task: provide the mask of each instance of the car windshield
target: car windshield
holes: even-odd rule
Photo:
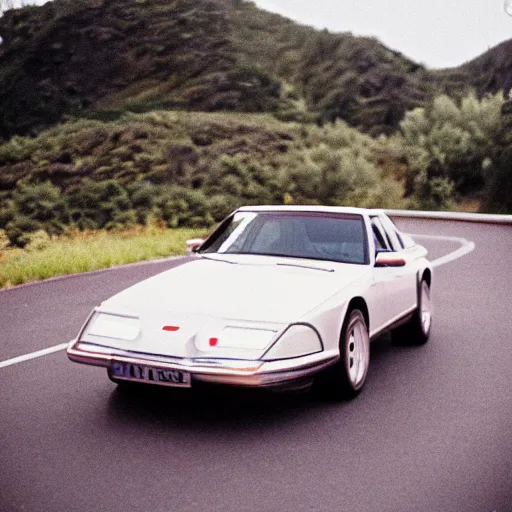
[[[201,247],[200,254],[244,254],[263,255],[320,260],[358,264],[366,264],[368,260],[367,242],[362,215],[315,212],[258,212],[244,211],[236,213],[224,221]]]

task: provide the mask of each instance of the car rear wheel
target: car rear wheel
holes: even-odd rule
[[[432,322],[432,307],[430,295],[430,286],[426,280],[422,280],[419,286],[418,295],[418,306],[411,319],[405,324],[393,330],[392,334],[393,342],[400,345],[418,346],[424,344],[428,341],[430,334]]]
[[[365,383],[368,371],[370,359],[370,347],[368,330],[362,311],[354,309],[347,314],[340,338],[340,360],[317,378],[316,385],[322,396],[332,400],[346,400],[354,398],[359,394]]]

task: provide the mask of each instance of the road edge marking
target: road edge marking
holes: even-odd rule
[[[48,348],[20,356],[3,361],[0,361],[0,368],[5,368],[19,363],[38,358],[54,353],[64,350],[68,346],[68,342]]]
[[[456,260],[472,252],[476,247],[475,243],[464,238],[436,235],[408,234],[413,238],[439,240],[441,240],[458,243],[461,245],[458,249],[436,259],[431,262],[432,267],[436,268]]]

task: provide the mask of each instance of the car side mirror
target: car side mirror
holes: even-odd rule
[[[395,252],[379,252],[376,256],[375,266],[380,268],[385,267],[402,267],[406,265],[406,261],[400,255]]]
[[[186,241],[186,243],[188,254],[192,254],[197,252],[200,247],[204,242],[204,239],[198,238],[194,238],[196,239],[190,239]]]

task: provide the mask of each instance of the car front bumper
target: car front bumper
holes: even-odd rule
[[[272,361],[254,361],[205,358],[189,359],[148,354],[143,354],[115,349],[108,349],[84,342],[72,341],[68,344],[67,352],[68,358],[74,362],[90,365],[104,367],[110,370],[115,363],[125,363],[166,370],[186,372],[190,374],[192,385],[194,381],[249,387],[275,388],[286,387],[311,378],[317,373],[335,363],[339,358],[339,353],[323,351],[315,354],[288,359]],[[151,381],[151,384],[159,384]]]

